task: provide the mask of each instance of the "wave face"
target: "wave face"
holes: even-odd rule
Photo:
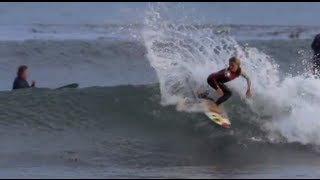
[[[93,87],[78,89],[71,89],[53,90],[42,88],[39,89],[0,93],[1,105],[2,110],[0,127],[3,131],[3,134],[28,135],[32,136],[38,133],[46,133],[54,135],[84,131],[87,133],[101,133],[105,135],[110,134],[115,137],[129,138],[126,134],[133,133],[138,137],[143,139],[147,137],[152,141],[166,137],[171,137],[173,141],[178,140],[187,141],[190,139],[198,139],[193,143],[198,143],[202,141],[212,141],[211,147],[219,146],[220,142],[228,142],[230,146],[240,143],[257,144],[263,144],[268,142],[265,132],[259,129],[259,125],[241,114],[251,107],[243,101],[240,96],[233,97],[233,102],[235,102],[243,107],[242,112],[236,106],[230,106],[231,114],[231,119],[236,119],[233,121],[234,127],[231,131],[214,125],[203,113],[189,113],[177,111],[173,106],[167,106],[163,107],[159,102],[161,98],[158,84],[153,85],[104,87]]]
[[[320,145],[320,134],[318,130],[320,126],[317,110],[320,106],[319,100],[320,96],[319,90],[320,86],[320,82],[309,76],[307,71],[295,76],[291,74],[281,75],[279,71],[279,66],[273,58],[255,48],[240,45],[233,37],[211,35],[211,29],[204,29],[186,28],[183,23],[176,24],[171,21],[164,15],[160,13],[167,7],[161,6],[151,7],[148,12],[143,33],[144,42],[148,53],[147,56],[151,65],[155,70],[160,81],[161,99],[163,105],[177,105],[178,110],[189,111],[195,110],[194,104],[196,101],[194,95],[197,91],[207,89],[206,80],[207,76],[211,73],[226,67],[229,58],[234,55],[241,57],[244,70],[248,73],[252,80],[254,95],[252,99],[246,99],[244,95],[246,83],[242,80],[232,81],[229,85],[241,100],[236,102],[234,97],[227,103],[225,109],[230,116],[234,123],[240,119],[246,119],[248,124],[253,123],[257,125],[262,131],[267,133],[268,139],[273,142],[298,142],[304,144]],[[185,98],[192,99],[193,103],[184,103]]]
[[[246,170],[241,168],[268,162],[274,164],[306,161],[317,164],[318,160],[312,153],[312,147],[304,146],[298,143],[274,143],[270,144],[265,131],[260,130],[259,123],[253,122],[252,117],[246,116],[235,106],[228,106],[232,111],[233,127],[230,131],[212,124],[203,113],[189,113],[177,111],[174,106],[164,106],[159,103],[161,97],[159,85],[155,85],[103,87],[94,87],[78,89],[68,89],[58,90],[42,89],[0,93],[1,107],[0,138],[1,142],[0,155],[4,158],[0,163],[0,167],[5,167],[7,171],[1,172],[2,176],[33,176],[41,172],[47,176],[58,177],[70,176],[75,177],[81,176],[73,168],[81,168],[84,176],[141,177],[163,177],[169,174],[175,177],[197,177],[221,175],[229,176],[229,170],[240,168],[240,172]],[[239,96],[233,97],[233,102],[243,107],[242,111],[246,112],[250,108]],[[30,168],[33,172],[13,174],[22,167]],[[219,167],[227,171],[215,170],[209,167]],[[34,167],[44,163],[46,164],[46,168]],[[252,158],[253,153],[259,153],[259,157]],[[198,174],[186,172],[186,168]],[[170,172],[169,167],[174,168],[175,172]],[[56,171],[60,174],[53,174],[52,169]],[[292,159],[288,157],[297,157]]]

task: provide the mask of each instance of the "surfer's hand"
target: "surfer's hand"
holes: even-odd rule
[[[246,97],[248,98],[252,97],[251,89],[248,89],[246,92]]]
[[[223,89],[218,88],[217,91],[220,96],[223,96],[224,94],[225,93],[221,90]]]

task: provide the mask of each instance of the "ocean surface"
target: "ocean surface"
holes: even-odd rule
[[[308,25],[287,24],[283,25],[258,24],[253,21],[247,25],[224,23],[189,23],[187,15],[180,18],[166,16],[167,9],[163,5],[146,6],[141,17],[143,22],[125,23],[96,23],[81,22],[73,23],[63,22],[63,18],[80,19],[67,13],[69,8],[58,9],[64,12],[61,17],[52,15],[53,23],[41,16],[40,21],[32,19],[39,17],[31,14],[28,23],[10,22],[10,18],[6,16],[0,17],[0,108],[0,157],[0,178],[320,178],[320,123],[319,119],[320,97],[320,81],[310,75],[310,65],[312,53],[310,46],[314,35],[320,31],[320,24]],[[245,98],[246,82],[240,78],[227,84],[233,90],[233,97],[222,106],[228,114],[232,124],[232,129],[225,129],[215,125],[201,112],[201,102],[193,94],[210,88],[205,84],[208,74],[224,68],[232,54],[241,57],[244,70],[251,76],[254,96],[250,99]],[[24,63],[30,67],[30,80],[36,80],[38,89],[11,91],[17,67]],[[1,4],[0,13],[18,18],[19,7],[25,7],[38,12],[37,6],[15,4]],[[79,89],[54,89],[69,83],[79,83]],[[72,13],[80,11],[74,4],[69,6]],[[225,8],[229,11],[233,8],[222,5],[217,9]],[[125,7],[140,7],[129,3]],[[113,4],[111,8],[121,8]],[[122,12],[131,12],[126,8]],[[60,17],[62,23],[57,23]]]

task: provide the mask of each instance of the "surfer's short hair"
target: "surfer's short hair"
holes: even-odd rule
[[[240,59],[238,57],[234,56],[229,59],[229,63],[235,63],[239,65],[240,65]]]
[[[23,65],[19,66],[19,67],[17,71],[17,76],[20,77],[21,77],[24,71],[28,69],[28,66],[24,65]]]

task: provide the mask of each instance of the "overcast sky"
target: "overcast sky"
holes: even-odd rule
[[[179,15],[183,16],[188,15],[191,21],[197,21],[213,23],[243,24],[266,25],[320,25],[319,15],[320,13],[320,3],[316,2],[312,3],[305,3],[291,2],[287,3],[267,2],[263,3],[259,2],[226,2],[222,3],[216,2],[206,2],[200,3],[188,2],[186,3],[165,3],[169,10],[167,15],[174,19],[179,19]],[[84,24],[121,23],[136,23],[142,22],[148,3],[135,2],[131,3],[102,2],[98,3],[80,2],[16,2],[8,3],[0,2],[0,24],[28,24],[32,23],[55,24]],[[178,13],[176,8],[178,5],[183,6]]]

